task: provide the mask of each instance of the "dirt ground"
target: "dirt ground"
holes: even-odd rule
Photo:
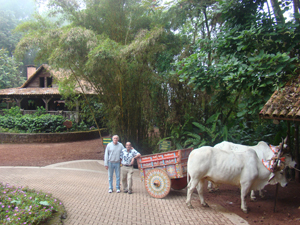
[[[295,181],[290,181],[288,186],[283,188],[279,186],[276,208],[276,212],[274,213],[275,194],[276,186],[268,185],[265,189],[265,196],[262,200],[259,196],[256,202],[251,202],[249,197],[246,199],[249,211],[249,214],[244,214],[240,208],[240,192],[238,187],[224,185],[220,187],[220,190],[214,193],[209,193],[205,190],[204,195],[205,199],[212,204],[214,203],[220,205],[243,218],[250,224],[295,225],[300,225],[300,183]],[[44,166],[56,163],[75,160],[94,159],[103,159],[104,151],[99,138],[94,140],[84,141],[79,142],[32,144],[0,144],[0,166]]]

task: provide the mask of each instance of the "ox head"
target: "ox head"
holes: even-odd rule
[[[285,187],[287,185],[288,181],[286,175],[286,171],[284,168],[283,170],[279,170],[278,172],[278,170],[273,173],[270,174],[269,184],[274,185],[278,183],[283,187]]]
[[[279,150],[277,154],[280,159],[281,162],[284,162],[285,166],[285,167],[294,168],[296,167],[296,163],[293,159],[293,156],[288,145],[287,146],[288,138],[287,136],[280,144],[279,146]]]
[[[291,155],[289,155],[289,151],[287,151],[288,148],[286,142],[287,144],[287,137],[282,141],[279,146],[279,150],[274,154],[274,165],[272,169],[274,171],[270,175],[269,183],[272,184],[280,183],[281,186],[284,187],[286,186],[288,182],[286,174],[287,173],[285,168],[287,167],[294,166],[295,162],[292,159]]]

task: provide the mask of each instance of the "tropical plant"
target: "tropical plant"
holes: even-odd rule
[[[201,90],[210,97],[206,103],[206,118],[220,112],[220,122],[219,127],[227,127],[229,139],[238,137],[247,142],[257,135],[260,122],[257,115],[259,111],[275,90],[283,85],[293,76],[298,75],[296,72],[299,59],[294,53],[299,50],[299,44],[296,40],[299,35],[299,24],[292,21],[285,22],[280,15],[276,18],[282,22],[276,22],[270,12],[266,12],[263,8],[266,1],[236,1],[219,1],[211,5],[210,9],[218,9],[210,11],[212,16],[204,18],[202,24],[213,24],[212,17],[220,15],[219,24],[214,31],[214,35],[209,35],[208,29],[203,38],[196,39],[191,54],[176,63],[178,73],[182,82],[186,83],[196,90]],[[284,9],[283,12],[290,7],[287,1],[277,5]],[[204,121],[199,121],[199,125],[203,126]],[[212,136],[211,141],[219,139]],[[234,134],[235,129],[241,131]],[[206,1],[199,1],[199,5]],[[195,136],[196,140],[201,140]]]

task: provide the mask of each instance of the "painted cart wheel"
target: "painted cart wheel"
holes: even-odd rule
[[[171,181],[168,175],[164,170],[158,169],[151,169],[147,174],[145,178],[145,185],[146,189],[151,196],[155,198],[163,198],[168,195],[169,191],[170,193],[171,185]]]
[[[172,179],[171,182],[171,188],[175,190],[180,190],[184,189],[187,185],[187,177],[182,177],[184,178],[180,178]]]

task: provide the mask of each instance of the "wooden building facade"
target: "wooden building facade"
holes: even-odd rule
[[[30,114],[35,112],[38,107],[44,107],[48,113],[53,114],[62,114],[65,118],[75,117],[76,121],[78,121],[79,109],[78,103],[75,109],[68,109],[65,105],[65,101],[62,97],[59,91],[58,87],[53,81],[55,72],[54,74],[50,69],[49,66],[43,64],[37,69],[31,65],[27,67],[27,80],[21,87],[15,88],[4,89],[0,90],[0,99],[2,103],[6,103],[7,107],[5,108],[9,108],[15,105],[20,107],[24,114]],[[94,94],[92,91],[86,94]],[[80,89],[78,92],[80,93]]]

